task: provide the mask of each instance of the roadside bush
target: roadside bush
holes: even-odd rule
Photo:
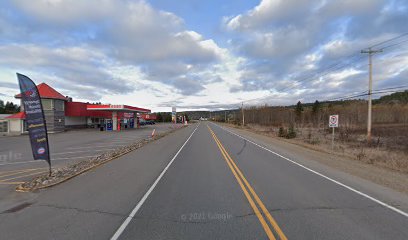
[[[360,151],[359,154],[358,152],[356,156],[358,160],[363,161],[366,157],[365,151],[363,147],[360,147]]]
[[[313,145],[319,145],[320,143],[320,139],[318,138],[313,138],[309,143]]]
[[[281,137],[287,137],[287,130],[282,127],[279,128],[278,136]]]
[[[289,127],[286,138],[291,139],[296,137],[296,132],[293,125]]]

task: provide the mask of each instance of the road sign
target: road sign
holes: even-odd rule
[[[338,128],[339,120],[339,115],[330,115],[329,120],[329,127],[333,128],[332,129],[332,151],[333,153],[334,145],[334,130],[337,126]]]
[[[172,107],[172,122],[176,123],[176,107]]]
[[[330,115],[329,120],[329,127],[335,128],[333,127],[338,127],[339,119],[339,115]]]

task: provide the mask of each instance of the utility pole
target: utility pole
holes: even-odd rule
[[[227,117],[226,112],[228,111],[225,110],[224,114],[225,112],[224,116],[225,114],[224,119],[225,124],[227,122],[227,118],[226,115]]]
[[[369,58],[369,81],[368,100],[368,110],[367,129],[367,142],[370,143],[371,143],[371,135],[372,115],[372,55],[376,53],[382,52],[382,50],[373,50],[372,48],[368,48],[368,50],[361,50],[361,53],[367,53]]]
[[[242,104],[242,125],[244,126],[245,125],[245,121],[244,108],[243,101]]]

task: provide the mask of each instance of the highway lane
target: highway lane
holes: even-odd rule
[[[245,140],[231,134],[217,126],[211,124],[216,134],[237,163],[243,170],[249,181],[254,183],[255,191],[259,192],[261,198],[281,226],[283,231],[289,239],[408,239],[408,218],[377,203],[328,180],[312,172],[300,167]]]
[[[265,238],[265,233],[247,200],[226,163],[205,124],[201,124],[190,140],[148,198],[135,217],[118,239],[261,239]]]
[[[408,217],[397,212],[295,164],[230,133],[211,123],[203,122],[198,127],[194,125],[163,138],[86,174],[80,176],[57,187],[31,194],[31,199],[27,201],[29,205],[7,211],[0,214],[0,231],[6,239],[147,239],[408,239]]]
[[[261,148],[231,134],[212,124],[209,130],[202,124],[184,151],[179,155],[177,160],[143,206],[120,236],[120,239],[291,239],[408,239],[408,218],[381,205],[285,160]],[[228,165],[234,166],[237,173],[241,172],[241,184],[234,179],[233,166],[229,169]],[[226,220],[210,219],[215,212],[228,217]],[[257,211],[261,212],[261,217],[257,219],[256,215]],[[249,192],[253,199],[244,197]],[[254,202],[258,209],[250,207]],[[273,234],[271,237],[268,233],[268,227]],[[246,181],[245,191],[240,185],[245,185]],[[269,226],[263,229],[265,223]],[[210,134],[214,130],[214,137]],[[230,163],[224,160],[228,158]]]

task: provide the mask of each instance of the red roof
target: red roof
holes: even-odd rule
[[[42,98],[54,99],[67,100],[67,98],[57,91],[45,83],[42,83],[38,85],[37,86],[41,99]],[[14,97],[16,98],[21,98],[21,94],[19,94]]]
[[[10,116],[6,117],[6,119],[25,119],[26,115],[25,112],[21,112],[14,114]]]

